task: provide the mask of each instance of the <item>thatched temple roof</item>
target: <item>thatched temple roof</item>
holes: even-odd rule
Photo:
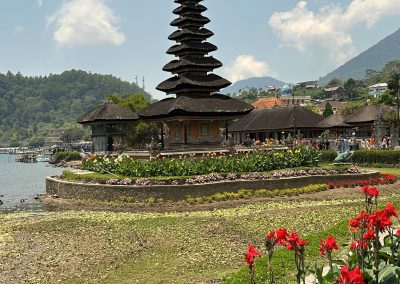
[[[97,107],[86,113],[79,118],[77,122],[81,124],[92,124],[102,122],[108,122],[113,123],[133,121],[139,120],[138,115],[132,111],[129,107],[117,104],[110,102],[109,102]]]
[[[256,109],[251,112],[234,123],[230,127],[231,132],[271,131],[272,130],[290,130],[295,128],[300,129],[308,128],[313,129],[319,129],[318,124],[323,120],[322,116],[311,111],[301,106],[289,106],[287,107],[278,107],[267,109]]]
[[[324,120],[320,122],[318,126],[321,128],[326,128],[324,129],[331,128],[344,128],[351,127],[351,125],[347,124],[344,122],[345,118],[345,116],[341,114],[332,114],[324,119]]]
[[[344,122],[349,124],[356,123],[363,123],[372,122],[378,119],[379,113],[385,109],[385,107],[380,105],[366,105],[349,116],[344,120]]]
[[[221,94],[213,94],[215,95],[201,97],[199,96],[181,96],[177,98],[169,98],[159,101],[140,111],[139,112],[139,116],[144,119],[163,119],[183,116],[210,117],[226,117],[242,115],[249,113],[253,109],[252,106],[246,103]]]

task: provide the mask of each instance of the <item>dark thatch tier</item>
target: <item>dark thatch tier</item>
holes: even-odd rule
[[[347,128],[351,127],[351,125],[344,123],[345,118],[344,115],[340,114],[332,114],[319,123],[318,126],[321,128],[327,129],[330,128]]]
[[[318,123],[322,121],[323,117],[301,106],[291,106],[287,107],[277,107],[269,109],[256,109],[251,112],[234,123],[230,127],[230,131],[232,132],[276,130],[290,130],[296,128],[302,129],[307,128],[314,129],[318,128]]]
[[[167,54],[174,54],[179,57],[179,56],[192,55],[204,55],[217,50],[216,46],[210,43],[206,42],[196,43],[191,42],[189,43],[183,43],[179,45],[175,45],[168,49]]]
[[[371,122],[377,120],[380,112],[386,107],[384,107],[380,105],[367,105],[358,110],[349,116],[344,120],[344,122],[349,124],[356,123],[362,123]]]
[[[174,73],[179,73],[191,71],[193,67],[197,67],[199,71],[204,71],[206,72],[211,71],[214,69],[222,66],[222,63],[218,60],[212,57],[202,58],[188,56],[180,60],[174,60],[164,66],[163,70],[168,71]]]
[[[202,0],[176,0],[173,2],[184,5],[193,4],[199,4],[197,3],[204,1]]]
[[[230,85],[230,82],[223,78],[217,75],[213,74],[209,74],[205,76],[199,76],[191,74],[176,76],[169,79],[161,83],[157,86],[157,90],[163,91],[168,94],[175,94],[179,95],[183,92],[189,95],[195,93],[203,93],[210,94]]]
[[[81,116],[77,122],[81,124],[93,124],[99,122],[121,122],[134,121],[139,120],[138,115],[132,111],[129,107],[109,102],[97,107]]]
[[[197,5],[194,3],[188,3],[184,5],[177,8],[173,11],[174,14],[183,16],[185,15],[189,15],[193,14],[198,15],[198,14],[206,11],[207,9],[205,6],[201,5]]]
[[[195,116],[196,117],[230,117],[249,113],[252,109],[251,105],[241,101],[233,99],[228,96],[220,94],[214,94],[207,97],[197,97],[181,96],[177,98],[169,98],[159,101],[140,111],[139,112],[140,117],[146,119],[162,119],[167,118]]]
[[[178,42],[184,42],[192,40],[195,41],[203,41],[210,37],[214,35],[215,34],[211,31],[205,28],[200,28],[200,29],[192,27],[187,27],[183,29],[174,32],[167,38]]]
[[[181,17],[172,21],[171,24],[171,26],[176,26],[180,28],[184,28],[193,26],[197,26],[201,27],[210,22],[210,20],[206,17],[199,15],[186,15],[183,17]]]

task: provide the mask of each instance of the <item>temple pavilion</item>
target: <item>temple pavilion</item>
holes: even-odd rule
[[[221,145],[222,141],[228,138],[229,128],[229,121],[239,118],[251,111],[253,107],[246,103],[218,93],[219,90],[230,85],[229,81],[211,72],[222,66],[222,62],[207,54],[217,50],[216,46],[205,41],[214,34],[203,26],[211,21],[201,14],[208,9],[200,4],[201,0],[174,0],[180,6],[172,12],[179,16],[170,24],[178,29],[170,35],[169,39],[177,43],[167,50],[167,54],[175,55],[176,59],[165,65],[163,70],[172,73],[174,76],[159,84],[157,89],[175,97],[167,98],[152,104],[138,113],[141,119],[159,123],[161,131],[161,140],[162,146],[168,149],[216,147]]]

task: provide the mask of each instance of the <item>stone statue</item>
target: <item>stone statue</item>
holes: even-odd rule
[[[285,144],[290,146],[293,145],[294,140],[289,131],[287,138],[283,141],[285,141]]]
[[[156,156],[158,155],[160,151],[160,147],[158,143],[156,142],[154,138],[153,139],[152,137],[151,142],[148,147],[151,156]]]
[[[351,160],[350,159],[354,152],[350,151],[346,151],[346,152],[341,153],[335,158],[334,163],[347,163]]]
[[[249,147],[253,145],[253,142],[249,135],[246,135],[246,137],[244,141],[243,140],[243,145],[247,147]]]
[[[228,150],[229,150],[231,154],[234,154],[235,152],[235,143],[231,135],[228,135],[228,139],[225,141],[225,145]]]

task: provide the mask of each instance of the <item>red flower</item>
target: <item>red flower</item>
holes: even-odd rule
[[[349,222],[349,226],[352,228],[357,229],[362,229],[363,226],[362,221],[366,222],[368,219],[368,215],[365,210],[362,210],[360,214],[355,218],[350,220]]]
[[[270,231],[270,232],[266,234],[266,238],[271,240],[275,238],[275,236],[276,232],[274,230]]]
[[[253,245],[250,245],[248,248],[248,253],[245,254],[246,262],[248,263],[249,267],[252,267],[254,263],[254,259],[256,256],[261,257],[261,253],[257,251]]]
[[[363,186],[362,189],[361,189],[364,194],[370,197],[377,197],[379,196],[379,192],[377,188],[375,187]]]
[[[284,245],[285,247],[287,239],[288,236],[287,229],[281,228],[276,231],[276,235],[277,243],[280,244]]]
[[[388,203],[385,208],[386,214],[390,217],[394,216],[398,218],[399,216],[397,214],[397,210],[393,205],[392,203]]]
[[[335,186],[334,182],[328,182],[328,187],[331,189],[333,189]]]
[[[364,280],[361,273],[359,266],[356,266],[355,269],[349,271],[349,267],[347,266],[343,266],[341,270],[340,283],[341,284],[365,284]]]
[[[394,234],[399,237],[400,237],[400,229],[397,229],[396,233]]]
[[[296,231],[292,230],[291,235],[288,237],[286,247],[288,250],[292,250],[296,251],[308,244],[308,242],[304,240],[301,240],[299,235],[294,232]]]
[[[382,231],[393,224],[389,216],[386,211],[387,210],[380,210],[382,211],[377,210],[368,216],[368,227],[377,226],[378,226],[380,231]]]
[[[329,254],[334,250],[338,250],[339,248],[334,237],[333,236],[329,236],[326,240],[321,240],[320,250],[320,254],[321,256]]]
[[[361,240],[359,239],[355,241],[353,241],[350,245],[350,250],[354,250],[353,251],[357,249],[358,250],[365,249],[369,248],[368,247],[365,240],[364,239],[362,243],[361,244]]]
[[[363,238],[366,240],[371,241],[376,239],[375,234],[375,233],[374,229],[370,229],[364,234]]]

